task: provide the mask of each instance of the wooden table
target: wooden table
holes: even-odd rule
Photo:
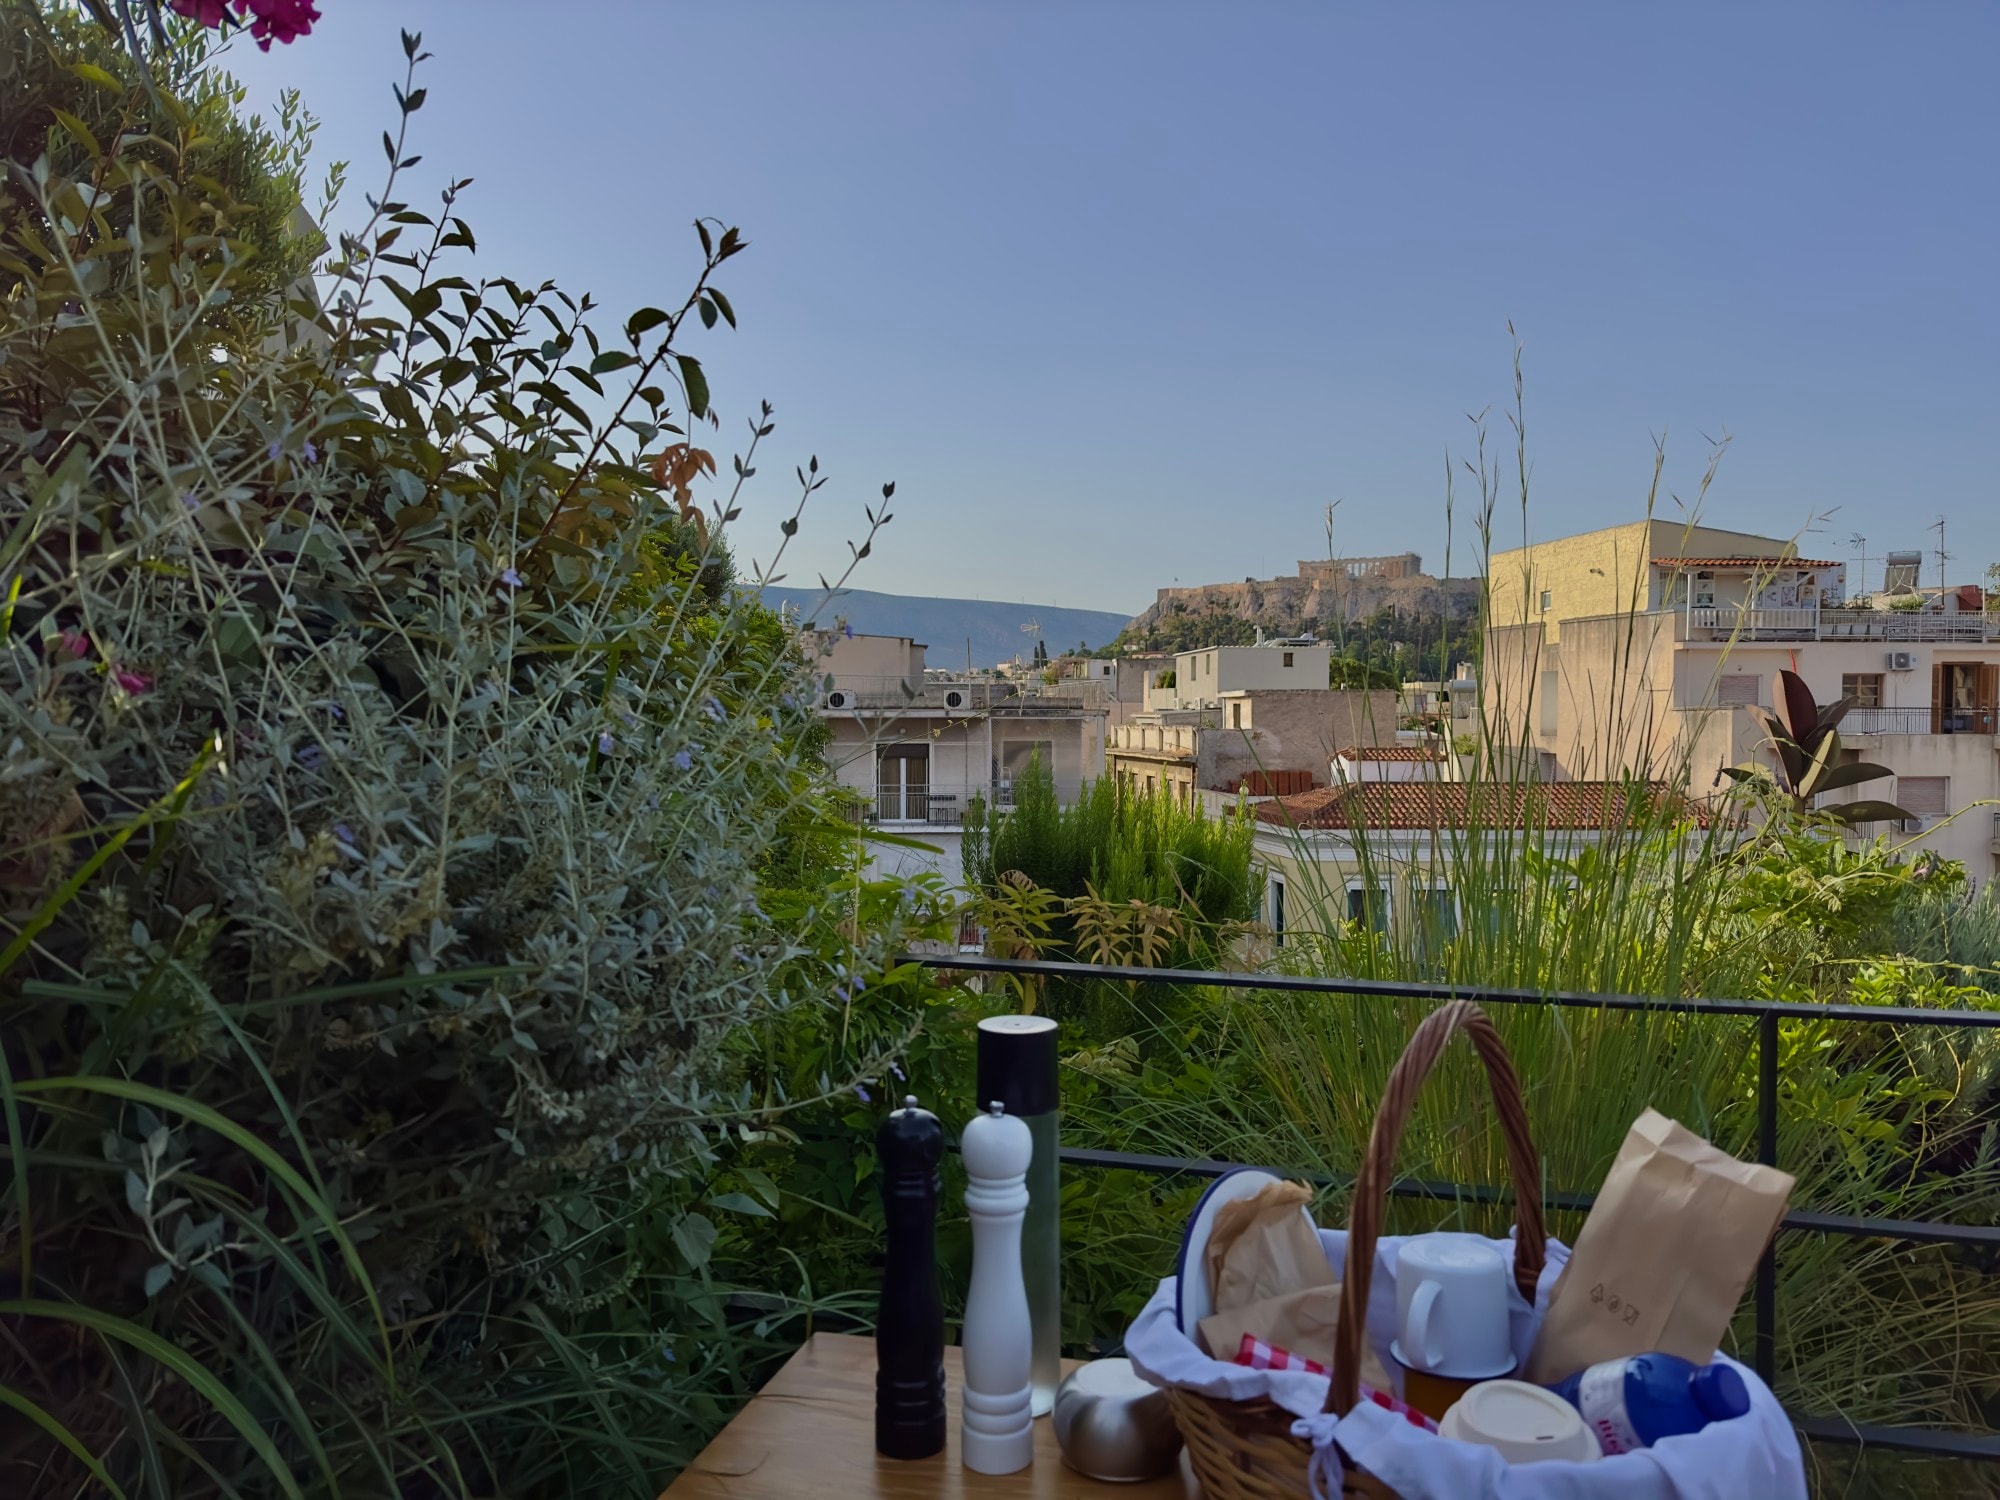
[[[1181,1474],[1141,1484],[1111,1485],[1092,1480],[1063,1465],[1049,1418],[1035,1421],[1035,1458],[1030,1468],[1009,1476],[985,1476],[965,1469],[959,1459],[959,1398],[963,1367],[957,1347],[946,1348],[948,1430],[946,1451],[927,1460],[901,1461],[880,1457],[873,1448],[875,1354],[872,1338],[822,1333],[814,1335],[667,1490],[661,1500],[889,1500],[1128,1500],[1198,1500],[1199,1490],[1183,1459]]]

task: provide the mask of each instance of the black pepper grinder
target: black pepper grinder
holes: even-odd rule
[[[945,1376],[943,1366],[944,1324],[935,1250],[935,1220],[941,1189],[939,1167],[943,1151],[943,1133],[938,1117],[918,1107],[915,1096],[906,1096],[903,1108],[891,1112],[877,1131],[879,1171],[886,1223],[885,1261],[878,1313],[875,1436],[877,1451],[894,1459],[919,1459],[941,1452],[946,1442]]]

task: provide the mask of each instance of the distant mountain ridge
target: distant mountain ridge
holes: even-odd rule
[[[965,666],[969,640],[972,667],[989,667],[1032,653],[1036,639],[1045,642],[1052,657],[1083,643],[1094,649],[1114,639],[1131,617],[1121,613],[994,601],[899,595],[843,588],[829,600],[823,590],[767,587],[762,596],[770,607],[796,609],[804,622],[830,625],[838,617],[857,633],[909,636],[929,646],[928,664],[946,669]],[[1029,621],[1040,627],[1031,635],[1020,628]]]

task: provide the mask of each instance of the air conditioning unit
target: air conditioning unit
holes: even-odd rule
[[[1929,820],[1923,817],[1912,817],[1901,821],[1900,828],[1903,833],[1910,834],[1921,834],[1926,831]]]
[[[944,704],[949,709],[959,709],[965,707],[966,695],[962,690],[948,690],[944,695]]]
[[[1886,654],[1886,665],[1888,669],[1896,671],[1907,671],[1914,670],[1917,664],[1915,654],[1907,651],[1894,651]]]
[[[825,697],[826,708],[837,710],[847,708],[851,697],[845,690],[834,690],[827,693]]]

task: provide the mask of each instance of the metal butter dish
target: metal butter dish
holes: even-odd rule
[[[1127,1358],[1094,1360],[1075,1369],[1059,1384],[1052,1415],[1054,1432],[1066,1463],[1088,1477],[1109,1482],[1137,1482],[1162,1476],[1173,1469],[1183,1444],[1163,1391],[1138,1377]]]

